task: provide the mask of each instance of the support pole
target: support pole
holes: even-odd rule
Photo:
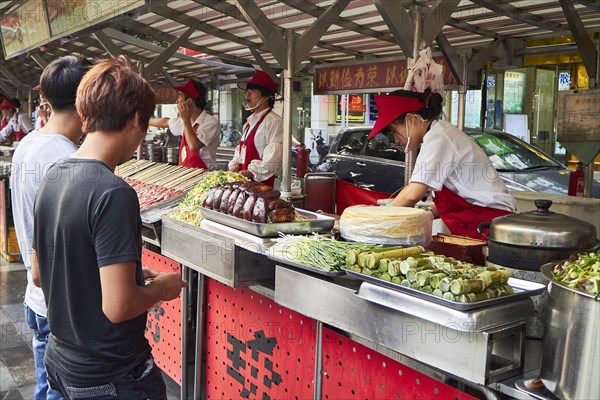
[[[457,127],[462,131],[464,128],[465,116],[466,100],[468,76],[468,65],[467,54],[463,53],[461,56],[463,70],[462,71],[462,83],[460,87],[459,93],[458,116]]]
[[[287,46],[287,67],[284,71],[284,85],[283,132],[283,149],[282,166],[281,197],[285,200],[291,201],[291,150],[292,140],[291,142],[293,128],[292,124],[293,84],[295,61],[295,34],[292,29],[286,30]]]
[[[413,50],[412,60],[409,60],[408,67],[411,69],[418,58],[421,44],[423,27],[422,14],[422,6],[418,4],[410,7],[410,10],[414,25]],[[405,170],[404,183],[407,186],[413,173],[416,160],[416,151],[410,151],[405,154]]]

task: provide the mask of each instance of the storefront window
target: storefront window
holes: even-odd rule
[[[472,127],[480,127],[481,101],[481,90],[468,90],[466,96],[465,119],[465,126]],[[451,100],[452,104],[451,109],[451,118],[450,120],[453,125],[458,125],[458,113],[459,95],[457,91],[452,91],[452,95]]]

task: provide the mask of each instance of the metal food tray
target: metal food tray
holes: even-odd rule
[[[296,268],[301,269],[329,277],[337,277],[345,273],[342,271],[326,271],[326,270],[308,265],[302,264],[293,260],[289,260],[287,259],[274,256],[271,251],[267,250],[266,254],[268,258],[274,261],[279,265],[286,267],[290,266]]]
[[[537,283],[520,279],[509,277],[508,283],[514,290],[514,294],[476,302],[468,303],[462,303],[441,298],[425,292],[386,281],[382,279],[362,274],[348,269],[342,268],[347,274],[368,282],[404,293],[460,311],[464,311],[511,302],[520,299],[534,296],[543,293],[546,288],[544,285]]]
[[[212,221],[220,223],[260,237],[268,237],[279,236],[280,233],[287,234],[306,234],[314,232],[328,232],[333,228],[335,220],[334,218],[317,213],[297,208],[294,210],[303,216],[308,220],[295,222],[277,223],[257,223],[239,218],[213,210],[202,207],[200,208],[203,217]]]

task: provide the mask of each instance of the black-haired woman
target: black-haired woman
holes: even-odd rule
[[[438,214],[452,234],[476,238],[483,238],[477,231],[477,226],[483,222],[489,222],[495,218],[515,211],[515,203],[506,186],[481,148],[463,132],[448,122],[439,119],[442,113],[442,95],[428,91],[422,93],[399,90],[388,95],[375,96],[379,116],[369,138],[386,128],[394,141],[405,146],[405,151],[415,150],[421,146],[409,184],[404,187],[390,205],[412,207],[423,198],[428,190],[433,191],[434,213]]]

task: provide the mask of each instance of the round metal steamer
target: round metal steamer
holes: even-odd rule
[[[477,230],[489,239],[489,253],[488,260],[493,263],[515,268],[533,271],[539,271],[540,266],[553,260],[566,259],[572,254],[590,249],[597,245],[596,230],[594,226],[588,222],[550,211],[551,201],[547,200],[535,200],[537,210],[529,212],[504,216],[495,219],[490,223],[481,223]],[[489,234],[482,233],[489,227]]]
[[[600,375],[600,324],[600,298],[575,290],[553,280],[552,269],[556,263],[549,263],[542,266],[541,272],[549,280],[546,325],[544,341],[541,374],[542,381],[546,387],[559,397],[566,400],[575,399],[600,399],[600,385],[597,380]]]

